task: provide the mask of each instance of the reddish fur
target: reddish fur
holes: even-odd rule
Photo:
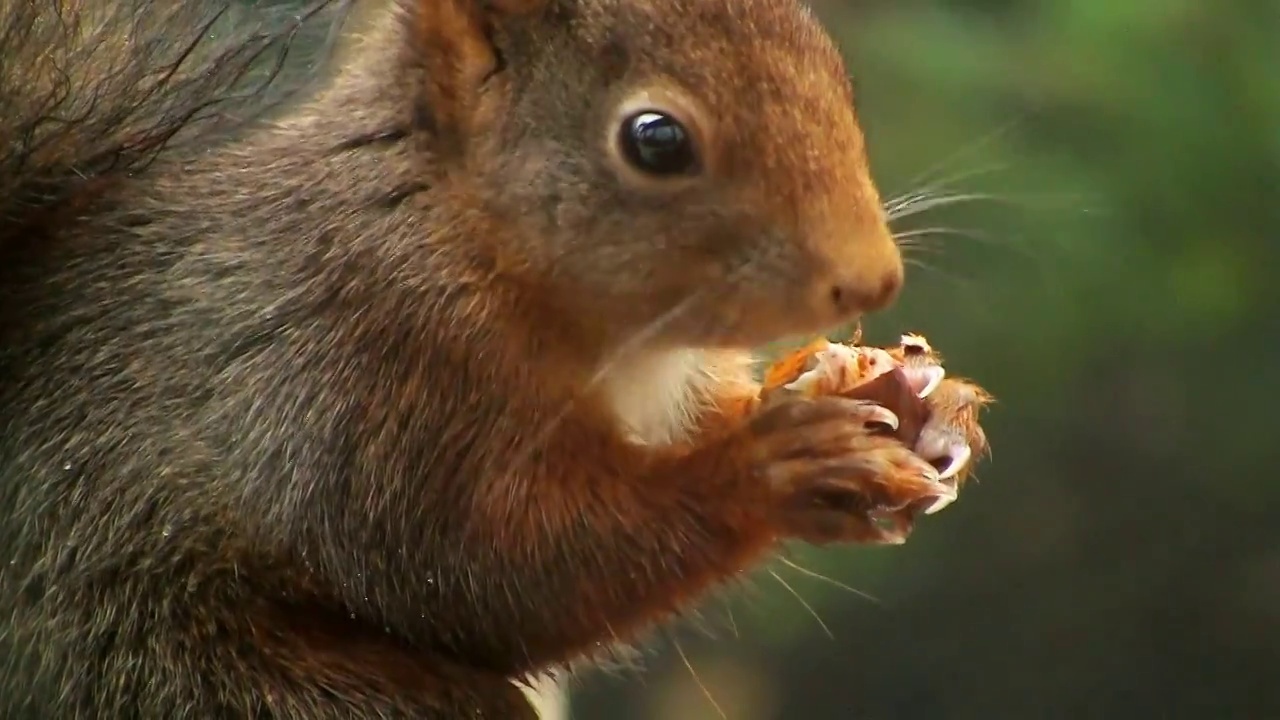
[[[307,105],[233,140],[194,133],[194,146],[168,148],[169,131],[201,129],[170,110],[222,107],[255,46],[247,38],[157,88],[153,64],[183,68],[181,37],[201,26],[179,6],[127,0],[92,46],[54,21],[54,5],[0,4],[8,23],[40,12],[53,36],[16,49],[18,75],[0,66],[0,87],[31,106],[19,119],[0,118],[0,137],[45,140],[0,145],[31,167],[0,176],[0,417],[8,418],[0,439],[0,545],[14,548],[13,562],[0,565],[0,714],[16,717],[530,718],[519,682],[637,638],[752,566],[781,540],[874,541],[866,510],[928,491],[904,469],[913,456],[899,443],[869,434],[847,401],[797,401],[760,411],[742,348],[835,325],[890,302],[903,272],[874,189],[840,56],[803,8],[790,0],[407,0],[373,29],[351,63]],[[690,97],[692,123],[706,126],[706,183],[633,183],[606,145],[609,112],[626,92],[669,84]],[[64,70],[93,93],[67,101],[86,118],[69,130],[31,77]],[[131,62],[133,21],[157,21],[146,37],[171,51]],[[627,435],[645,411],[659,440]],[[703,353],[687,373],[670,357],[684,351]],[[644,357],[668,375],[633,374]],[[640,391],[610,395],[622,377]]]

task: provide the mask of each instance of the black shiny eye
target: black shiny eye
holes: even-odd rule
[[[664,176],[687,174],[695,170],[698,162],[690,134],[680,122],[671,116],[655,111],[642,111],[627,118],[621,127],[620,136],[621,149],[628,161],[638,169],[650,174]]]

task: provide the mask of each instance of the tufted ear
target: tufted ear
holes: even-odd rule
[[[472,133],[475,121],[476,103],[482,84],[494,73],[501,69],[504,60],[498,47],[494,44],[495,30],[521,16],[532,15],[545,7],[551,0],[402,0],[408,19],[407,35],[410,62],[421,70],[420,100],[415,108],[415,123],[438,138],[441,147],[454,152],[462,150]]]

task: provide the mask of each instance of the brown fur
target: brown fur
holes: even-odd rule
[[[0,253],[0,452],[0,714],[9,717],[531,718],[518,681],[632,640],[751,566],[782,539],[857,540],[866,535],[850,502],[884,454],[907,451],[867,435],[847,401],[788,402],[757,415],[745,348],[790,334],[818,331],[891,301],[903,272],[868,171],[843,66],[825,34],[792,0],[407,0],[375,23],[346,66],[286,114],[243,130],[239,97],[268,97],[239,78],[255,48],[288,39],[288,26],[218,41],[202,30],[200,2],[170,11],[132,0],[90,25],[71,6],[2,0],[4,31]],[[704,148],[705,174],[691,181],[651,182],[629,175],[607,148],[619,102],[643,89],[680,107]],[[41,92],[57,76],[69,79],[59,97]]]

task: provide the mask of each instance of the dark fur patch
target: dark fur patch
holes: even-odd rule
[[[239,2],[126,0],[110,3],[5,2],[0,33],[5,60],[0,73],[0,213],[0,244],[49,219],[45,211],[73,200],[93,179],[144,172],[157,156],[176,142],[196,143],[231,134],[270,111],[304,85],[311,62],[326,55],[326,43],[344,18],[347,3],[339,0],[315,0],[298,13],[246,11]],[[85,30],[75,5],[93,6],[94,32]],[[309,57],[298,53],[300,42],[321,48]]]

